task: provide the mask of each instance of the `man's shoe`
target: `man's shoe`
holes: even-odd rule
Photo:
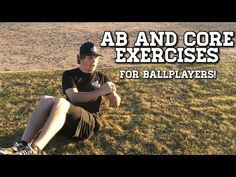
[[[40,152],[42,152],[37,146],[34,148],[30,145],[28,145],[23,148],[25,149],[22,149],[19,151],[13,154],[14,155],[41,155],[42,153]]]
[[[20,142],[15,142],[12,147],[6,148],[0,148],[0,155],[11,155],[15,154],[15,153],[20,151],[26,147]]]

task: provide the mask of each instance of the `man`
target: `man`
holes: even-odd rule
[[[41,154],[43,149],[54,136],[56,134],[64,135],[64,136],[76,138],[79,140],[84,140],[90,138],[94,133],[98,131],[101,125],[98,114],[102,98],[102,96],[106,96],[109,100],[111,106],[116,107],[120,105],[121,98],[116,92],[116,87],[114,83],[108,81],[107,76],[100,72],[95,71],[99,60],[102,55],[98,53],[95,45],[89,41],[80,46],[80,52],[77,58],[79,67],[74,69],[65,71],[62,78],[62,87],[63,91],[66,95],[66,99],[62,98],[56,98],[49,96],[42,96],[36,108],[33,112],[24,131],[22,138],[20,142],[15,142],[13,146],[9,148],[0,148],[0,154],[8,155],[32,155]]]

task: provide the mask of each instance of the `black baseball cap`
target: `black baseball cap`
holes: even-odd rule
[[[94,43],[90,42],[85,42],[85,43],[81,45],[80,50],[80,56],[90,56],[92,55],[99,56],[103,57],[103,55],[99,53],[98,52],[96,47]]]

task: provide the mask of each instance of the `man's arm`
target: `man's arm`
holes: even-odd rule
[[[113,91],[112,89],[114,84],[112,82],[108,82],[104,84],[100,87],[100,88],[94,91],[86,92],[80,92],[76,89],[78,88],[70,88],[65,91],[66,94],[70,100],[73,104],[80,103],[88,102],[89,101],[99,97],[100,96],[108,94],[112,92]]]
[[[115,92],[117,91],[114,91],[107,96],[107,97],[109,100],[109,106],[114,107],[118,107],[119,106],[121,101],[121,97]]]

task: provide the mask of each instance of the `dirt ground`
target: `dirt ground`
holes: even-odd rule
[[[35,23],[0,23],[0,72],[32,71],[45,70],[56,70],[67,69],[77,67],[76,58],[80,45],[87,40],[92,41],[99,46],[103,36],[104,31],[110,31],[114,33],[116,31],[126,31],[129,36],[129,40],[130,44],[134,44],[134,40],[135,40],[139,31],[157,31],[170,30],[175,32],[182,36],[186,30],[198,31],[202,30],[206,31],[213,30],[221,31],[226,30],[236,30],[236,23],[176,23],[152,22],[144,23],[146,22],[139,23],[135,22],[117,23],[111,22],[107,23],[97,22],[84,22],[72,23],[68,22],[58,23],[41,23],[37,22]],[[105,57],[100,61],[99,65],[106,67],[114,67],[123,66],[120,64],[115,64],[114,60],[115,58],[115,52],[113,48],[110,47],[100,48]],[[232,60],[236,59],[235,47],[233,48],[220,48],[220,58],[225,59]],[[179,43],[183,42],[181,37],[179,39]]]

